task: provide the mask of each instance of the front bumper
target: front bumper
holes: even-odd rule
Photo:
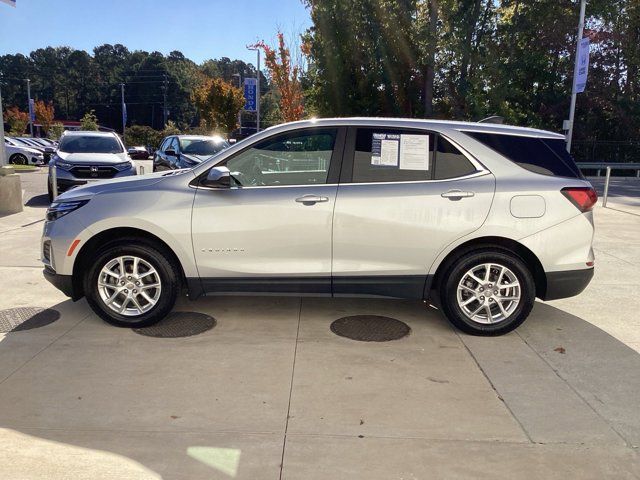
[[[78,289],[76,289],[74,285],[73,278],[71,275],[60,275],[55,272],[52,268],[45,266],[43,272],[44,278],[61,291],[67,296],[73,298],[71,299],[75,301],[82,297],[78,293]]]
[[[570,297],[580,294],[587,286],[590,282],[594,274],[594,268],[588,268],[584,269],[550,272],[546,272],[547,286],[545,294],[542,299],[546,301]]]

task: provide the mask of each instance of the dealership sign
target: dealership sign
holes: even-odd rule
[[[579,43],[577,53],[578,58],[577,71],[575,78],[576,93],[580,93],[584,92],[586,85],[588,75],[589,59],[590,42],[589,38],[583,38]]]
[[[245,103],[244,110],[252,112],[257,110],[257,78],[244,78],[244,91]]]

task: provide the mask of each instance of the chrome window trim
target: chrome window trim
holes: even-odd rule
[[[376,182],[352,182],[324,184],[306,184],[286,185],[248,186],[224,188],[218,188],[199,185],[193,185],[189,184],[189,188],[222,191],[234,190],[257,189],[284,188],[294,188],[306,187],[313,188],[321,186],[328,187],[338,186],[367,185],[422,184],[448,182],[469,179],[487,175],[491,173],[489,170],[483,169],[464,176],[445,179],[439,179],[404,181]]]

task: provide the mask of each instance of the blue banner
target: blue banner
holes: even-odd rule
[[[257,78],[245,78],[244,83],[244,91],[245,103],[244,110],[246,111],[255,112],[257,109]]]

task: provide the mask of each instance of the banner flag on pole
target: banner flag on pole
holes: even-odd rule
[[[244,91],[245,103],[244,110],[246,111],[253,112],[257,110],[257,78],[244,78]]]
[[[122,117],[123,125],[126,125],[127,119],[127,108],[126,103],[123,103],[122,106]]]
[[[16,0],[0,0],[0,2],[6,3],[7,4],[15,8],[16,6]]]
[[[583,93],[585,89],[587,81],[589,64],[590,41],[588,37],[586,37],[581,39],[578,45],[577,55],[578,57],[578,69],[576,77],[576,93]]]

